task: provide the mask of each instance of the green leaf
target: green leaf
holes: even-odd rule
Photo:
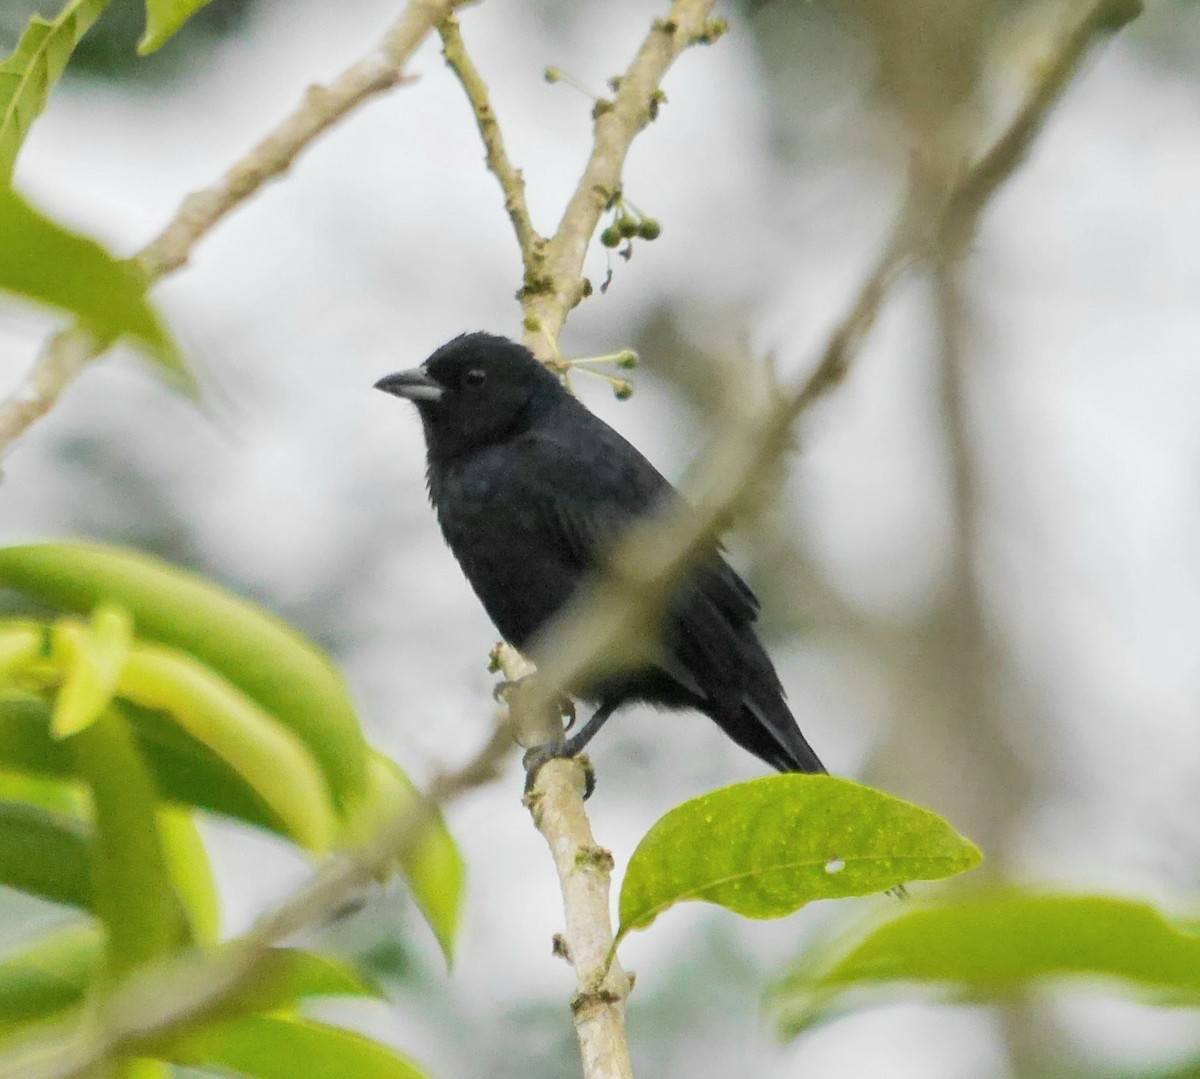
[[[238,991],[221,1013],[225,1017],[235,1017],[249,1013],[275,1011],[292,1007],[299,1001],[315,997],[355,996],[383,997],[378,985],[341,960],[315,952],[291,948],[274,948],[262,963],[253,984]]]
[[[644,928],[672,904],[690,899],[716,903],[748,918],[772,918],[787,915],[816,899],[864,895],[884,891],[906,881],[938,879],[971,869],[982,859],[978,850],[933,812],[851,781],[824,775],[787,774],[758,779],[717,790],[672,809],[652,827],[633,854],[621,890],[618,940],[631,930]]]
[[[154,52],[173,36],[192,15],[211,1],[209,0],[146,0],[147,15],[145,32],[138,44],[138,53],[143,56]]]
[[[75,47],[106,6],[108,0],[70,0],[52,22],[37,16],[32,17],[14,51],[0,65],[0,187],[8,187],[18,152],[33,122],[45,108],[50,91],[61,75]]]
[[[158,789],[165,800],[216,812],[288,836],[286,825],[266,806],[257,792],[219,757],[178,727],[168,716],[123,702],[114,706],[128,720],[141,750],[153,771]],[[70,747],[49,737],[50,706],[39,697],[15,692],[0,692],[0,767],[45,780],[73,781],[78,776]],[[0,796],[30,801],[24,794],[10,795],[0,789]],[[33,802],[48,808],[60,808],[37,800]]]
[[[101,605],[94,614],[88,626],[70,622],[56,624],[53,633],[53,653],[66,675],[57,695],[51,725],[52,736],[62,739],[77,733],[95,721],[111,703],[132,641],[132,622],[127,612],[113,605]]]
[[[20,802],[0,801],[0,883],[58,903],[90,909],[93,902],[89,833],[85,824],[68,816],[52,813]]]
[[[132,263],[116,259],[93,240],[80,236],[37,212],[11,190],[0,190],[0,277],[0,289],[72,313],[91,332],[105,341],[127,335],[180,381],[187,381],[177,349],[160,319],[146,297],[147,279]]]
[[[15,588],[38,602],[85,614],[104,601],[119,604],[132,614],[140,637],[181,649],[204,661],[299,735],[320,764],[341,807],[349,809],[365,790],[367,750],[346,685],[324,654],[289,627],[260,608],[196,576],[139,553],[90,544],[48,544],[0,549],[0,587]]]
[[[819,961],[800,965],[772,991],[783,1029],[794,1034],[821,1017],[840,994],[855,987],[918,982],[945,985],[973,999],[1002,996],[1036,979],[1086,976],[1120,980],[1130,986],[1169,995],[1174,1001],[1200,1005],[1200,935],[1179,928],[1148,904],[1113,897],[1001,892],[966,897],[910,910],[854,938],[835,943]]]
[[[44,1018],[78,1003],[95,978],[103,956],[104,940],[102,931],[93,921],[74,923],[45,936],[15,953],[0,960],[0,1033],[5,1033],[26,1022]]]
[[[173,887],[157,823],[157,794],[149,771],[124,721],[110,711],[75,736],[70,743],[80,772],[91,787],[95,824],[92,855],[94,907],[107,929],[110,972],[118,976],[150,960],[166,955],[191,942],[184,911]]]
[[[118,688],[120,696],[142,706],[167,712],[192,736],[214,751],[257,791],[303,846],[322,854],[332,846],[338,826],[328,785],[306,744],[290,728],[282,724],[210,668],[175,649],[149,645],[130,648]]]
[[[465,899],[465,862],[440,813],[434,812],[416,843],[402,861],[401,866],[416,904],[429,924],[444,954],[447,964],[451,965]],[[368,763],[368,780],[374,794],[365,801],[366,808],[353,823],[354,833],[364,841],[383,820],[392,819],[415,805],[420,795],[410,779],[394,762],[380,754],[372,753]]]
[[[192,812],[160,804],[157,814],[157,822],[168,874],[174,890],[186,911],[194,939],[199,943],[215,943],[220,937],[220,907],[218,891],[207,851]]]
[[[255,1079],[295,1079],[298,1074],[337,1077],[341,1079],[425,1079],[425,1074],[416,1065],[393,1050],[355,1033],[312,1021],[271,1016],[254,1016],[229,1021],[184,1039],[170,1055],[176,1063],[230,1070]]]
[[[37,659],[41,652],[44,638],[43,634],[33,625],[13,624],[0,627],[0,685],[4,684],[12,675]]]

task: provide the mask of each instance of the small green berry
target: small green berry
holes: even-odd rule
[[[608,248],[615,248],[620,242],[622,238],[621,231],[615,226],[609,226],[602,231],[600,238],[602,245]]]
[[[631,238],[639,234],[639,223],[631,216],[623,213],[616,221],[615,226],[622,238]]]
[[[639,359],[638,355],[633,349],[626,349],[617,353],[614,357],[614,363],[619,367],[626,369],[633,369],[637,367]]]
[[[552,68],[546,68],[543,74],[544,79],[547,83],[552,84],[559,82],[564,78],[563,72],[559,69],[551,67]]]
[[[626,400],[630,398],[634,391],[634,386],[632,382],[622,379],[613,381],[613,386],[614,396],[619,400]]]
[[[650,241],[658,238],[661,233],[661,228],[660,224],[656,219],[650,218],[644,218],[637,229],[637,235],[644,240]]]

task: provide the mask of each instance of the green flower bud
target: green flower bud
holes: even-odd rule
[[[609,226],[602,231],[600,238],[602,245],[608,248],[615,248],[620,242],[622,238],[621,232],[614,226]]]
[[[650,241],[659,237],[661,233],[661,228],[660,224],[656,219],[650,218],[645,218],[638,227],[637,234],[640,238]]]

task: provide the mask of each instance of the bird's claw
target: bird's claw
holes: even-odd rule
[[[575,752],[567,739],[560,742],[541,745],[528,749],[523,756],[523,764],[526,771],[525,794],[531,793],[541,768],[552,760],[561,759],[577,759],[584,773],[585,787],[582,798],[587,801],[595,790],[595,773],[590,761],[586,756]]]

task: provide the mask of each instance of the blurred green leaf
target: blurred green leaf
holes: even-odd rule
[[[103,957],[104,939],[101,929],[92,921],[75,923],[54,931],[0,960],[0,1034],[31,1020],[44,1018],[79,1003],[95,976]]]
[[[301,844],[321,854],[331,848],[339,827],[328,785],[309,749],[292,729],[282,724],[214,671],[181,651],[161,646],[140,645],[130,649],[118,687],[119,695],[144,707],[161,710],[172,716],[186,731],[226,761],[244,779],[253,786]]]
[[[285,824],[263,803],[260,795],[219,757],[178,727],[168,716],[123,702],[115,706],[129,721],[140,748],[152,768],[159,791],[165,800],[210,810],[288,836]],[[0,693],[0,766],[33,777],[57,778],[69,782],[77,778],[76,766],[69,748],[49,737],[50,705],[39,697],[17,692]],[[20,794],[14,795],[17,800],[31,800]]]
[[[13,674],[35,660],[41,652],[44,637],[37,627],[28,624],[14,623],[0,626],[0,687],[4,684]]]
[[[165,1062],[143,1058],[131,1058],[119,1062],[111,1072],[112,1079],[171,1079],[172,1069]]]
[[[391,1049],[355,1033],[312,1021],[271,1016],[254,1016],[229,1021],[184,1039],[170,1055],[178,1063],[229,1070],[256,1079],[295,1079],[299,1075],[337,1077],[341,1079],[425,1079],[425,1074],[413,1063]]]
[[[635,850],[621,887],[619,939],[631,930],[643,928],[676,902],[695,900],[716,903],[748,918],[772,918],[789,914],[815,899],[864,895],[884,891],[906,881],[940,879],[972,868],[982,859],[978,849],[933,812],[845,779],[822,775],[787,774],[758,779],[717,790],[672,809],[654,825]]]
[[[55,626],[53,633],[53,653],[65,675],[56,697],[51,725],[51,735],[61,739],[76,733],[93,723],[111,703],[132,641],[132,622],[127,612],[112,605],[101,605],[87,625],[64,622]]]
[[[187,382],[187,376],[176,347],[146,296],[147,280],[134,264],[116,259],[96,242],[74,233],[34,210],[11,190],[0,190],[0,234],[5,238],[0,247],[0,289],[73,313],[90,332],[105,340],[127,335],[180,382]]]
[[[76,45],[105,8],[108,0],[70,0],[51,22],[34,15],[13,52],[0,65],[0,187],[9,187],[16,157],[33,122],[45,108],[50,91],[61,75]]]
[[[375,983],[341,960],[315,952],[291,948],[273,948],[260,967],[254,984],[240,989],[221,1012],[223,1017],[235,1017],[249,1013],[275,1011],[292,1007],[299,1001],[314,997],[361,996],[382,997],[382,991]]]
[[[146,0],[146,30],[138,44],[138,54],[146,55],[155,51],[174,35],[193,14],[208,4],[211,0]]]
[[[157,823],[158,799],[151,774],[122,718],[111,711],[74,736],[70,742],[80,773],[91,787],[95,823],[92,854],[94,908],[107,929],[109,965],[116,976],[190,943],[190,934],[183,908],[172,884]]]
[[[0,801],[0,883],[58,903],[90,909],[93,902],[89,832],[86,826],[78,820],[18,802]]]
[[[454,949],[465,899],[466,870],[462,856],[440,813],[434,812],[413,849],[402,861],[402,868],[415,902],[433,931],[448,964],[452,966]],[[410,779],[392,760],[373,752],[368,763],[368,775],[373,794],[365,804],[370,808],[354,822],[355,830],[364,838],[385,819],[392,818],[414,806],[420,796]]]
[[[85,614],[106,600],[130,610],[140,637],[174,646],[205,662],[295,731],[319,762],[341,807],[350,808],[365,792],[367,750],[346,685],[325,655],[287,625],[258,607],[201,578],[139,553],[90,544],[44,544],[0,549],[0,587],[11,587],[42,603]]]
[[[1002,892],[971,896],[910,910],[855,939],[834,944],[817,962],[802,963],[772,991],[783,1030],[794,1034],[822,1016],[843,992],[857,987],[902,982],[939,983],[973,999],[1002,996],[1036,979],[1085,976],[1118,979],[1134,987],[1167,995],[1175,1002],[1200,1006],[1200,935],[1180,929],[1148,904],[1111,897]]]
[[[156,815],[169,879],[187,914],[194,938],[200,943],[216,943],[220,934],[220,907],[218,891],[207,851],[193,815],[190,811],[160,804]]]

